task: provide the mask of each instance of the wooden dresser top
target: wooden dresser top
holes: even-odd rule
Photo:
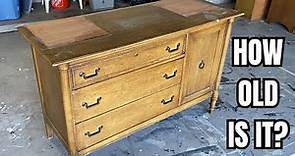
[[[58,20],[41,22],[32,24],[19,28],[20,32],[35,46],[41,49],[42,55],[54,66],[75,61],[89,57],[106,55],[121,50],[125,50],[149,41],[150,39],[166,35],[172,35],[176,33],[180,33],[190,28],[201,26],[205,24],[217,22],[242,15],[235,10],[220,8],[209,3],[197,0],[163,0],[157,2],[126,8],[124,8],[81,16]]]

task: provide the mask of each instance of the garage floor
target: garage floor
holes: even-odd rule
[[[287,32],[282,26],[275,24],[270,25],[263,22],[249,22],[248,20],[240,19],[234,25],[233,36],[286,36],[285,52],[284,57],[284,65],[280,68],[232,68],[230,62],[230,54],[227,55],[227,59],[222,80],[221,95],[218,108],[213,114],[207,114],[208,100],[186,111],[177,114],[155,125],[138,132],[107,147],[96,151],[91,155],[96,156],[164,156],[168,155],[183,156],[226,155],[232,156],[237,155],[247,156],[250,155],[295,155],[295,78],[295,36]],[[67,155],[66,150],[56,137],[51,140],[46,139],[44,132],[39,96],[37,87],[30,48],[18,32],[10,33],[0,34],[0,146],[0,155],[27,156],[54,156]],[[242,118],[247,119],[251,124],[254,118],[280,118],[288,120],[291,126],[291,132],[289,136],[285,141],[283,150],[253,150],[253,142],[247,150],[225,150],[225,119],[231,119]],[[237,108],[235,100],[235,82],[241,77],[274,77],[280,80],[281,86],[281,100],[280,104],[277,108],[269,109],[249,109]]]
[[[48,15],[45,11],[44,5],[41,5],[41,3],[33,3],[32,6],[32,11],[28,14],[23,14],[22,13],[21,18],[14,20],[9,20],[1,21],[0,19],[0,33],[4,32],[8,32],[15,31],[18,27],[28,23],[44,21],[49,20],[59,19],[69,17],[87,14],[102,11],[104,10],[92,10],[89,5],[84,5],[84,6],[83,10],[80,10],[78,3],[78,1],[75,2],[71,2],[71,3],[70,7],[62,11],[58,10],[53,10],[55,9],[50,8],[50,12]],[[114,8],[118,8],[127,7],[130,5],[124,0],[113,0],[115,1],[114,6],[115,4]]]

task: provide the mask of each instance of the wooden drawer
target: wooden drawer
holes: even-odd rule
[[[179,59],[167,63],[144,69],[139,70],[120,76],[99,83],[83,88],[73,91],[73,100],[72,98],[75,117],[75,121],[80,122],[87,119],[101,114],[113,109],[131,102],[143,97],[150,95],[157,91],[167,88],[176,84],[180,83],[182,73],[183,59]]]
[[[124,72],[128,72],[130,70],[142,67],[149,64],[176,56],[182,54],[184,42],[184,36],[182,36],[166,41],[161,41],[137,48],[129,51],[129,52],[122,54],[106,59],[99,59],[77,65],[72,67],[73,83],[73,87],[74,89],[90,84],[109,78]]]
[[[174,86],[156,93],[150,96],[143,98],[132,103],[122,107],[110,112],[94,118],[76,125],[76,130],[77,134],[76,134],[78,142],[78,149],[80,150],[101,141],[141,123],[165,112],[169,110],[177,107],[179,98],[179,84]]]

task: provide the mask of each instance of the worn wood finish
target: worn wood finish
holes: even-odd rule
[[[186,17],[181,16],[170,11],[156,6],[155,7],[153,2],[152,4],[120,9],[116,10],[86,15],[84,17],[96,25],[109,33],[110,35],[103,36],[72,43],[67,45],[54,48],[50,48],[44,49],[43,53],[53,65],[59,65],[63,63],[68,63],[90,57],[94,58],[99,56],[111,54],[119,50],[128,49],[137,45],[145,43],[155,38],[162,38],[171,33],[175,33],[179,31],[186,33],[188,29],[195,27],[205,26],[211,22],[216,23],[216,20],[220,21],[235,17],[240,15],[240,13],[236,11],[217,7],[213,10],[204,12],[200,9],[200,13]],[[31,34],[29,29],[26,27],[21,27],[20,29],[26,36]],[[36,37],[32,38],[28,37],[34,42],[43,43],[36,41]],[[184,1],[176,1],[180,5]]]
[[[53,129],[57,129],[61,136],[62,135],[66,142],[67,140],[66,128],[63,126],[66,124],[64,110],[62,106],[63,105],[53,105],[50,103],[62,103],[62,95],[61,97],[62,90],[61,90],[59,74],[58,70],[56,67],[52,68],[52,67],[45,58],[42,57],[37,49],[33,47],[33,55],[35,66],[36,73],[38,84],[42,106],[42,110],[44,118],[45,118],[44,121],[46,129],[47,137],[52,137],[52,129],[49,122],[54,123],[55,128]],[[52,83],[47,83],[50,82]]]
[[[39,23],[28,25],[27,27],[38,39],[41,42],[46,46],[50,48],[56,47],[79,41],[96,37],[106,35],[109,33],[105,31],[83,17],[75,17],[73,18],[61,19],[57,20],[53,20],[46,23]],[[49,30],[54,30],[52,31],[47,31]],[[71,27],[68,26],[71,25]]]
[[[217,58],[220,58],[219,65],[217,64],[215,65],[219,68],[212,68],[214,69],[218,69],[218,71],[216,73],[214,70],[214,75],[218,75],[216,77],[212,77],[214,78],[213,90],[211,99],[210,112],[214,111],[215,107],[216,107],[216,103],[218,99],[219,93],[219,88],[221,80],[223,70],[225,61],[228,48],[230,38],[232,29],[232,24],[234,20],[235,19],[230,19],[228,22],[226,32],[224,39],[224,42],[220,42],[222,47],[221,55]]]
[[[43,97],[42,84],[40,79],[38,78],[40,78],[40,74],[38,66],[38,59],[36,55],[37,55],[36,53],[36,49],[34,48],[32,48],[32,54],[34,61],[34,65],[35,69],[36,77],[38,83],[38,87],[40,95],[41,104],[42,114],[43,112],[44,123],[46,135],[48,139],[52,138],[54,134],[52,128],[50,127],[46,118],[46,112],[45,105],[43,101],[44,100]]]
[[[214,61],[219,62],[218,58],[214,59],[215,55],[222,52],[222,47],[218,46],[223,41],[219,39],[224,37],[224,23],[214,27],[200,31],[192,32],[189,34],[188,39],[187,53],[185,65],[186,67],[184,75],[183,84],[184,82],[183,91],[183,101],[184,103],[193,99],[196,97],[196,94],[203,93],[210,90],[211,84],[211,77]]]
[[[28,26],[20,28],[20,32],[29,40],[32,45],[35,67],[39,88],[46,131],[49,138],[55,135],[60,138],[72,156],[88,154],[95,150],[111,143],[196,104],[211,97],[211,110],[214,109],[218,96],[218,91],[232,25],[233,19],[241,14],[232,10],[223,9],[205,2],[201,2],[197,0],[171,1],[165,0],[159,2],[133,7],[82,16],[88,21],[110,34],[99,36],[85,40],[79,40],[71,41],[66,44],[55,47],[48,46],[42,39],[42,35],[38,35]],[[198,4],[197,8],[184,6],[189,4]]]
[[[152,68],[139,70],[99,83],[72,92],[73,103],[73,107],[75,112],[75,121],[79,122],[101,114],[116,108],[127,104],[131,102],[144,97],[150,95],[159,90],[164,89],[179,83],[181,79],[183,59],[179,59],[172,62],[168,62]],[[82,104],[88,103],[85,105]],[[88,105],[88,109],[86,105]]]
[[[199,13],[203,13],[209,11],[218,9],[217,8],[217,7],[204,1],[188,0],[181,2],[183,3],[178,3],[178,0],[162,0],[154,5],[168,10],[176,13],[182,16],[188,17]]]
[[[97,143],[87,148],[80,151],[79,153],[83,155],[86,155],[90,153],[98,148],[101,148],[108,145],[133,133],[158,122],[167,118],[177,113],[185,110],[207,99],[211,96],[211,92],[207,92],[209,93],[204,94],[193,100],[183,105],[179,106],[176,108],[170,110],[149,120],[143,122],[139,124],[113,136],[107,139]]]
[[[77,133],[78,149],[80,150],[85,148],[114,135],[130,128],[150,119],[163,113],[173,108],[177,107],[178,103],[179,93],[179,85],[177,85],[159,92],[147,97],[143,98],[123,107],[122,107],[110,112],[94,118],[82,123],[78,124],[76,127],[78,134]],[[98,128],[101,128],[99,133],[95,134],[93,133],[98,132]],[[90,132],[89,135],[86,133]]]
[[[77,88],[101,81],[129,71],[129,70],[142,68],[142,67],[162,61],[166,59],[174,57],[182,54],[184,49],[184,40],[186,36],[182,35],[174,39],[159,41],[153,43],[148,45],[129,50],[126,53],[125,51],[118,55],[110,57],[95,60],[79,64],[72,67],[73,77],[73,89]],[[84,73],[86,77],[81,76],[81,73]]]

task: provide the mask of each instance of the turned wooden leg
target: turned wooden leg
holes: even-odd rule
[[[49,125],[45,122],[46,135],[48,139],[54,138],[53,137],[54,133],[52,128],[49,126],[51,125]]]
[[[219,92],[218,91],[214,91],[211,98],[211,102],[210,106],[209,113],[211,113],[215,110],[217,99],[218,101]]]
[[[70,151],[69,154],[69,156],[82,156],[76,151]],[[86,156],[87,156],[87,155],[86,154]]]

